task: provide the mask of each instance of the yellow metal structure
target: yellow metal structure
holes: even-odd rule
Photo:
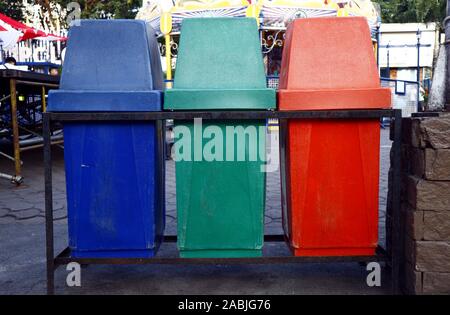
[[[161,15],[160,28],[165,38],[166,63],[166,80],[168,81],[166,84],[166,88],[171,88],[172,86],[172,82],[170,82],[172,79],[172,72],[171,49],[171,38],[170,34],[172,30],[172,17],[171,13],[167,12],[166,12]]]
[[[349,16],[349,12],[346,8],[341,8],[343,9],[339,9],[337,12],[337,17],[347,17]]]
[[[45,86],[42,86],[42,95],[41,93],[42,101],[42,112],[45,113],[47,108],[46,99],[46,90]]]
[[[184,10],[198,10],[211,9],[224,8],[241,6],[245,6],[249,5],[249,2],[245,0],[188,0],[190,1],[182,0],[178,0],[174,6],[173,11]]]
[[[250,4],[247,8],[246,12],[246,16],[248,17],[255,18],[257,22],[258,28],[260,25],[259,17],[261,10],[261,9],[259,5],[257,4]]]
[[[1,91],[3,96],[2,101],[10,99],[11,129],[11,133],[13,149],[13,157],[1,152],[0,153],[3,156],[14,162],[14,174],[11,175],[0,172],[0,177],[9,180],[14,184],[19,185],[23,182],[22,171],[22,167],[23,163],[21,157],[21,152],[42,147],[38,140],[35,145],[20,141],[20,130],[37,137],[42,136],[35,131],[30,130],[21,124],[19,119],[21,110],[26,108],[26,107],[32,99],[30,96],[40,96],[41,100],[41,112],[45,112],[47,107],[46,100],[46,95],[49,89],[57,89],[59,85],[59,78],[53,76],[16,70],[0,70],[0,81]],[[53,144],[57,144],[58,139]]]
[[[21,175],[21,162],[20,155],[19,132],[19,128],[17,114],[17,84],[15,79],[10,79],[11,111],[11,116],[13,135],[14,154],[15,172],[15,176],[20,177]]]

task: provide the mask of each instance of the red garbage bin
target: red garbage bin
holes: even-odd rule
[[[282,153],[285,163],[286,187],[283,187],[283,210],[284,230],[293,252],[296,256],[374,256],[378,241],[379,150],[380,146],[380,121],[376,119],[346,120],[313,120],[289,120],[287,127],[286,149]],[[368,24],[365,18],[352,17],[348,18],[324,18],[298,19],[291,23],[287,31],[281,71],[279,98],[280,111],[304,110],[381,109],[391,107],[391,91],[381,87]]]

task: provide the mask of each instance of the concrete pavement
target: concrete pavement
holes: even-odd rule
[[[385,276],[381,288],[369,288],[366,284],[367,271],[357,263],[335,264],[268,265],[264,266],[249,265],[241,266],[164,266],[160,265],[138,266],[90,266],[82,271],[82,288],[68,288],[65,284],[66,271],[61,267],[56,273],[56,289],[59,294],[251,294],[382,294],[389,293],[389,282]],[[42,151],[23,153],[25,184],[17,188],[6,181],[0,181],[0,294],[45,294],[45,260],[44,193]],[[53,147],[54,162],[55,242],[57,252],[67,247],[67,216],[65,196],[64,164],[62,150]],[[278,173],[269,173],[267,178],[266,225],[266,234],[281,233],[280,179]],[[390,143],[388,130],[383,130],[381,141],[380,220],[380,242],[384,244],[384,228],[387,191],[387,175],[389,168],[389,159]],[[166,201],[167,209],[167,223],[166,234],[176,234],[176,210],[174,164],[172,160],[167,165]],[[265,255],[290,255],[285,244],[267,244],[264,249]],[[163,244],[158,256],[176,256],[177,252],[174,244]],[[0,158],[0,171],[12,171],[12,162]],[[277,153],[279,145],[275,142],[270,145]]]

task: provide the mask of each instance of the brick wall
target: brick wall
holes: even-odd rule
[[[394,227],[388,237],[388,250],[391,245],[390,238],[395,231],[401,231],[404,243],[401,247],[400,284],[403,292],[407,294],[441,294],[450,293],[450,114],[441,113],[440,117],[416,118],[405,118],[402,122],[402,135],[401,206],[400,220],[404,227]],[[392,224],[392,212],[388,209],[387,224]],[[392,185],[392,169],[390,175],[390,185]]]

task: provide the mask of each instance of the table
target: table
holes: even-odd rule
[[[14,175],[4,174],[0,173],[0,178],[5,178],[10,180],[19,186],[23,181],[22,172],[21,151],[19,139],[19,130],[20,128],[17,115],[18,106],[17,93],[19,87],[23,93],[30,95],[40,95],[42,102],[42,112],[46,112],[46,95],[48,90],[53,89],[57,89],[59,86],[60,77],[37,73],[17,70],[7,69],[9,70],[0,70],[0,94],[7,95],[0,100],[3,101],[10,99],[11,109],[11,117],[12,133],[13,139],[15,171]]]

